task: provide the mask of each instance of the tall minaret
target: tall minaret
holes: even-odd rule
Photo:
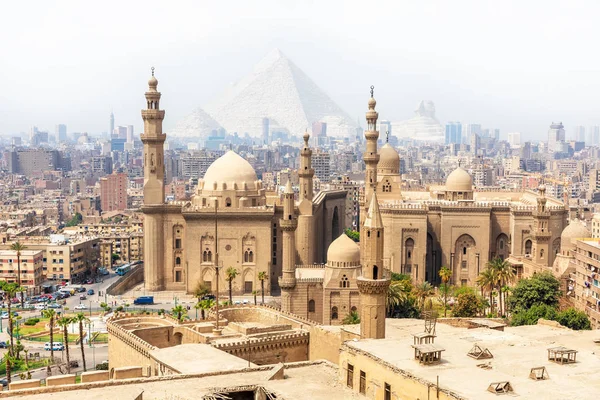
[[[298,171],[300,187],[300,195],[299,200],[301,201],[305,199],[309,201],[313,201],[313,184],[314,170],[311,164],[312,151],[309,145],[310,134],[306,131],[303,137],[304,141],[304,145],[301,151],[301,163],[300,170]]]
[[[363,158],[366,166],[365,175],[365,193],[364,202],[365,206],[370,203],[371,195],[375,190],[377,182],[377,167],[380,157],[377,150],[377,143],[379,135],[377,128],[378,113],[375,110],[376,102],[373,96],[374,92],[374,86],[371,86],[371,97],[368,102],[369,109],[366,113],[367,127],[364,133],[366,141],[366,146]]]
[[[283,233],[283,244],[282,277],[279,278],[279,283],[281,290],[282,310],[286,312],[292,312],[291,297],[291,293],[296,284],[295,272],[296,264],[296,251],[295,232],[298,225],[294,210],[294,192],[291,185],[291,181],[289,179],[284,192],[283,209],[283,217],[280,221],[280,226]]]
[[[390,277],[389,272],[383,269],[383,254],[384,230],[376,194],[373,192],[371,197],[370,204],[360,235],[362,274],[357,280],[360,297],[360,326],[361,338],[370,338],[379,339],[385,337],[385,324],[387,291],[390,284]]]
[[[546,206],[547,200],[545,196],[546,188],[543,184],[538,187],[540,195],[537,199],[537,207],[533,214],[534,223],[533,236],[532,257],[535,263],[539,265],[551,266],[549,261],[552,259],[549,253],[550,251],[550,245],[551,233],[549,229],[550,212],[548,211]]]
[[[158,82],[154,75],[154,68],[152,68],[152,76],[148,82],[149,88],[145,95],[147,102],[147,108],[141,111],[144,124],[144,133],[140,136],[144,146],[144,184],[143,188],[144,200],[142,210],[145,216],[144,223],[144,276],[146,289],[151,291],[164,290],[164,228],[163,211],[165,195],[164,185],[163,147],[166,136],[162,131],[162,124],[165,112],[159,109],[159,104],[161,93],[157,91]]]

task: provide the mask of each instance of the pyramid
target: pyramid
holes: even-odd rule
[[[168,135],[183,138],[192,138],[207,137],[211,135],[213,131],[217,131],[223,127],[201,108],[197,108],[190,114],[177,122],[175,128],[170,131]]]
[[[298,135],[310,128],[314,122],[326,122],[328,136],[340,136],[355,135],[356,123],[300,69],[276,48],[256,65],[252,72],[228,88],[204,109],[229,132],[248,133],[254,137],[262,135],[262,120],[265,116],[270,119],[271,131],[278,129],[288,132],[293,135]]]

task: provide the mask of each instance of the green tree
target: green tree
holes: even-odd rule
[[[534,325],[537,324],[538,320],[541,318],[549,320],[556,320],[558,315],[556,308],[552,306],[544,304],[535,304],[527,310],[521,310],[517,312],[512,314],[510,322],[511,326]]]
[[[345,325],[350,325],[359,324],[360,322],[360,318],[357,312],[356,311],[352,311],[343,319],[342,323]]]
[[[63,329],[63,336],[66,358],[67,373],[70,373],[70,358],[68,342],[68,328],[73,321],[71,317],[63,316],[57,320],[57,325]]]
[[[0,288],[4,293],[7,300],[7,306],[8,318],[10,337],[10,347],[9,351],[14,357],[14,341],[13,322],[12,301],[15,297],[17,293],[22,292],[22,287],[15,282],[9,283],[3,280],[0,284]]]
[[[425,300],[430,296],[434,294],[434,288],[430,283],[426,281],[416,285],[413,290],[415,294],[415,296],[419,299],[419,303],[421,312],[425,309]]]
[[[17,260],[17,285],[21,287],[21,252],[28,248],[27,247],[19,242],[20,241],[17,241],[11,244],[10,248],[11,250],[16,252]],[[21,307],[24,308],[24,298],[23,291],[21,291]]]
[[[561,295],[560,287],[560,283],[551,272],[544,272],[532,275],[532,277],[520,280],[513,289],[507,305],[513,313],[529,309],[536,304],[544,304],[552,306],[557,306]]]
[[[205,312],[215,306],[215,301],[212,299],[206,299],[204,300],[200,300],[195,306],[195,308],[200,309],[201,313],[201,317],[204,321],[206,315]]]
[[[482,306],[481,303],[481,299],[474,291],[470,291],[459,294],[455,303],[453,307],[452,312],[454,317],[473,317],[477,315]]]
[[[571,329],[576,330],[591,330],[591,325],[590,321],[588,317],[584,312],[577,310],[573,308],[570,308],[558,313],[556,320],[562,325]]]
[[[3,360],[5,364],[6,372],[6,379],[8,383],[9,386],[12,380],[12,366],[15,361],[14,357],[9,353],[11,352],[6,352],[4,355]]]
[[[494,290],[499,281],[499,277],[498,272],[494,269],[489,267],[480,273],[477,279],[477,284],[481,287],[482,291],[486,291],[489,292],[490,313],[494,315],[494,302],[493,298],[494,294]]]
[[[488,267],[496,272],[498,281],[497,283],[497,287],[499,295],[499,300],[500,314],[504,316],[505,310],[505,301],[506,301],[503,297],[503,288],[507,285],[511,284],[515,279],[516,277],[513,266],[508,262],[499,257],[497,257],[487,263]]]
[[[253,290],[252,293],[254,300],[254,304],[256,307],[257,303],[257,296],[259,292],[257,290]]]
[[[226,271],[226,281],[228,282],[229,300],[232,305],[233,303],[232,297],[233,287],[233,281],[238,275],[238,270],[233,267],[229,267]]]
[[[53,347],[54,341],[54,326],[56,317],[56,313],[54,309],[49,308],[49,309],[44,310],[43,309],[42,314],[44,317],[49,319],[50,339],[50,347],[51,355],[50,362],[53,363],[54,361],[54,351]]]
[[[187,308],[181,305],[176,305],[172,310],[172,314],[176,316],[179,323],[181,323],[183,319],[183,318],[187,313]]]
[[[78,312],[73,318],[73,322],[78,323],[79,331],[79,337],[80,347],[84,372],[87,371],[86,364],[84,349],[84,343],[83,339],[84,335],[84,323],[89,323],[90,321],[83,312]],[[91,331],[88,340],[91,341]]]
[[[361,241],[360,240],[360,233],[357,231],[348,228],[345,230],[345,234],[354,241],[357,242]]]
[[[266,272],[262,271],[258,273],[258,278],[260,282],[261,286],[261,304],[264,305],[264,296],[265,290],[264,288],[265,282],[268,278],[268,276]]]
[[[199,281],[196,286],[194,293],[194,294],[198,301],[199,302],[201,301],[202,297],[203,297],[211,292],[210,291],[206,285],[201,281]]]
[[[444,317],[446,317],[447,309],[447,297],[450,291],[449,282],[452,276],[452,272],[447,266],[443,266],[439,271],[439,275],[443,285],[440,285],[440,291],[443,296],[444,310]]]
[[[83,221],[83,216],[79,213],[77,213],[73,215],[73,216],[66,224],[67,227],[70,227],[78,225]]]

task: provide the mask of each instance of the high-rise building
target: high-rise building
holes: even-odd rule
[[[379,132],[384,135],[392,135],[392,125],[390,121],[386,120],[381,120],[379,123]]]
[[[262,136],[263,144],[269,144],[270,140],[269,139],[269,128],[270,122],[269,118],[266,118],[266,117],[262,119]]]
[[[127,143],[133,143],[134,141],[134,126],[132,125],[128,125],[126,135]]]
[[[594,146],[600,144],[600,126],[596,125],[588,127],[586,144],[588,145],[592,145]]]
[[[584,142],[586,141],[586,130],[584,126],[575,126],[574,130],[574,134],[573,138],[575,141]]]
[[[521,133],[519,132],[509,132],[508,135],[508,143],[509,143],[511,147],[519,147],[521,143]]]
[[[115,125],[114,114],[111,110],[109,125],[109,135],[111,135],[111,138],[114,133]]]
[[[480,147],[480,138],[479,134],[472,132],[470,136],[470,149],[472,154],[477,155]]]
[[[26,149],[22,150],[16,150],[9,153],[8,160],[9,173],[16,173],[31,176],[45,171],[64,170],[69,170],[70,165],[58,150],[36,149]]]
[[[64,143],[66,141],[67,137],[67,126],[64,124],[57,124],[55,128],[55,135],[56,141],[60,143]]]
[[[560,144],[565,142],[565,131],[562,122],[557,123],[553,122],[552,123],[548,132],[548,152],[553,153],[559,150]]]
[[[445,129],[445,144],[449,144],[453,143],[458,144],[462,143],[462,126],[460,122],[447,122]]]
[[[326,144],[327,140],[327,124],[324,122],[314,122],[312,125],[312,130],[314,141],[314,146],[318,146]]]
[[[93,156],[91,159],[91,164],[92,172],[108,174],[112,174],[113,170],[112,169],[112,158],[109,156]]]
[[[466,143],[472,143],[472,139],[473,135],[476,135],[481,136],[482,131],[481,126],[481,124],[465,124],[463,128],[463,136]]]
[[[530,159],[532,150],[531,149],[531,142],[525,142],[521,147],[521,159],[526,160]]]
[[[127,127],[123,126],[118,126],[113,132],[113,136],[114,138],[123,139],[127,139]]]
[[[500,129],[496,129],[498,128],[492,130],[492,136],[496,142],[500,140]]]
[[[322,182],[329,182],[331,178],[330,165],[330,155],[329,153],[317,150],[318,151],[313,152],[311,159],[312,166],[314,169],[316,177]]]
[[[108,175],[100,179],[100,184],[101,206],[103,212],[122,210],[127,209],[127,189],[128,183],[127,174],[123,173],[118,173],[114,174]]]

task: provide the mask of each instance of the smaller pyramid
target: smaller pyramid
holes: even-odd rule
[[[210,136],[217,131],[222,129],[221,125],[202,109],[198,108],[178,122],[173,130],[169,132],[170,136],[182,138],[204,138]]]

